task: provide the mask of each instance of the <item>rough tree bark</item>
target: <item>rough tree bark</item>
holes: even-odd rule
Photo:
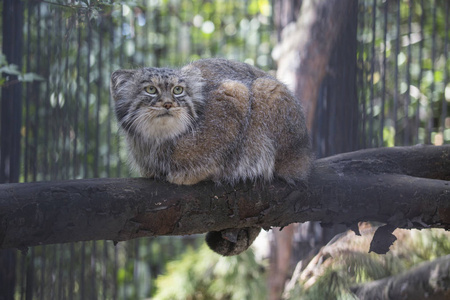
[[[450,146],[415,146],[411,147],[383,148],[357,151],[317,160],[309,180],[292,186],[277,180],[266,186],[241,183],[235,186],[217,186],[211,182],[205,182],[192,186],[178,186],[164,182],[145,179],[95,179],[13,184],[0,184],[0,248],[24,248],[35,245],[94,240],[110,240],[119,241],[148,236],[169,235],[183,235],[251,226],[267,228],[274,226],[282,227],[294,222],[321,221],[323,225],[342,224],[352,227],[361,221],[377,221],[386,223],[390,228],[424,228],[433,227],[450,229]]]
[[[341,29],[347,21],[347,14],[352,11],[357,3],[351,0],[310,0],[303,1],[298,21],[289,25],[283,30],[281,43],[275,48],[273,54],[277,62],[277,78],[287,84],[295,93],[303,103],[305,108],[308,128],[312,128],[317,102],[319,88],[322,81],[327,72],[327,67],[333,46],[341,33]]]
[[[381,300],[396,299],[423,300],[421,299],[436,300],[443,300],[450,299],[450,255],[448,255],[434,260],[430,262],[423,263],[402,274],[367,283],[353,288],[352,291],[361,299],[377,299]]]
[[[357,2],[350,0],[305,0],[301,1],[283,0],[276,0],[274,4],[274,22],[277,29],[277,35],[279,43],[273,52],[273,56],[277,61],[277,78],[286,83],[295,94],[303,103],[306,112],[308,128],[316,140],[321,133],[313,128],[319,92],[322,82],[330,68],[330,59],[333,49],[336,55],[336,47],[339,37],[347,41],[352,38],[356,39],[356,23],[351,20],[356,19],[357,9]],[[294,232],[298,230],[294,228],[286,228],[284,233],[274,229],[271,250],[271,261],[268,279],[269,291],[269,299],[279,299],[291,270],[293,247],[278,246],[292,243]],[[340,122],[339,127],[344,133],[351,133],[355,127],[346,128],[347,122]],[[345,101],[347,110],[350,98],[348,94],[340,99]],[[346,76],[345,81],[353,85],[357,82]],[[347,144],[343,152],[352,150],[351,145]],[[344,140],[338,134],[333,137],[339,141]],[[334,95],[340,95],[335,91],[339,85],[335,85],[333,91]],[[347,55],[353,55],[352,51],[346,48]],[[346,67],[351,69],[353,64],[349,61]],[[341,65],[338,72],[345,72]],[[289,226],[299,227],[298,223]],[[308,246],[303,250],[308,253]],[[329,233],[331,227],[324,231]],[[354,27],[349,31],[347,27]],[[356,59],[356,56],[349,59]]]

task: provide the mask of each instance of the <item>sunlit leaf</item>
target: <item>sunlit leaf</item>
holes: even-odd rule
[[[0,68],[0,73],[5,73],[11,75],[20,75],[21,73],[18,68],[18,66],[13,64],[9,64],[9,65],[4,66]]]
[[[19,80],[24,82],[41,81],[45,80],[45,78],[37,74],[33,73],[25,73],[27,74],[23,74],[19,75]]]

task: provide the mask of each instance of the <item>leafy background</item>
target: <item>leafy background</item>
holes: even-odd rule
[[[277,42],[273,19],[273,3],[268,0],[226,1],[184,0],[93,1],[24,1],[23,58],[21,67],[9,64],[4,56],[0,56],[0,69],[6,76],[0,84],[6,86],[8,76],[17,75],[22,84],[23,106],[21,125],[22,149],[20,182],[101,177],[132,177],[126,163],[127,156],[123,142],[118,136],[109,93],[109,76],[114,69],[144,66],[165,66],[176,67],[199,58],[220,56],[247,62],[268,71],[277,69],[270,53]],[[202,236],[143,239],[113,245],[110,241],[87,242],[65,245],[32,247],[26,255],[17,254],[17,300],[30,295],[40,299],[63,298],[143,299],[152,296],[158,299],[262,299],[266,292],[267,260],[251,251],[239,257],[220,258],[204,247]],[[357,88],[359,103],[361,147],[405,145],[424,143],[439,145],[450,142],[450,123],[448,103],[450,99],[448,48],[448,2],[442,0],[426,1],[390,1],[360,0],[358,16]],[[346,243],[345,249],[337,253],[309,283],[294,278],[292,288],[286,297],[312,299],[329,297],[352,298],[347,289],[353,283],[362,282],[397,273],[419,262],[450,253],[449,236],[440,231],[429,231],[419,234],[415,232],[402,233],[397,245],[403,245],[383,258],[365,254],[364,240]],[[325,283],[330,289],[320,289]],[[0,37],[1,44],[9,42]]]

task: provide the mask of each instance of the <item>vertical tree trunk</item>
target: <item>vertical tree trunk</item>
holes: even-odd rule
[[[292,249],[293,251],[292,243],[292,239],[295,230],[296,224],[290,224],[282,229],[281,231],[277,228],[273,228],[273,239],[271,242],[270,252],[269,279],[269,299],[279,299],[281,294],[284,289],[285,282],[288,277],[291,265]]]
[[[21,112],[21,85],[16,76],[8,75],[6,83],[2,88],[1,97],[1,125],[0,134],[1,138],[0,147],[0,183],[11,183],[18,182],[20,169],[20,144]],[[23,5],[22,1],[16,0],[3,0],[3,22],[2,26],[3,30],[3,40],[8,42],[3,43],[2,51],[6,58],[8,63],[17,65],[21,70],[23,25]],[[14,298],[15,282],[16,251],[9,249],[0,251],[0,300],[9,300]]]
[[[313,147],[318,158],[331,156],[336,154],[358,150],[360,149],[358,126],[359,122],[359,105],[357,97],[356,81],[357,81],[356,75],[357,67],[356,63],[357,47],[357,11],[358,13],[357,1],[353,1],[353,4],[349,7],[341,29],[330,53],[326,72],[319,90],[312,129]]]
[[[17,76],[2,74],[8,78],[2,88],[1,99],[1,131],[0,174],[0,183],[17,182],[19,178],[20,166],[19,168],[20,158],[20,144],[21,112],[21,84],[18,80]],[[21,70],[22,48],[23,5],[21,1],[13,0],[5,0],[3,3],[3,40],[8,42],[3,43],[2,50],[7,59],[8,63],[17,65]]]
[[[356,30],[357,2],[349,0],[340,1],[312,0],[301,0],[299,13],[287,13],[286,7],[296,7],[288,0],[279,0],[274,2],[275,24],[284,30],[278,30],[281,41],[274,51],[274,55],[278,63],[277,77],[288,85],[303,102],[307,119],[307,124],[313,138],[314,148],[319,157],[357,149],[357,133],[356,128],[358,105],[356,97]],[[292,266],[291,261],[306,258],[315,247],[319,247],[344,228],[330,228],[325,230],[314,224],[292,224],[281,231],[274,230],[269,277],[270,299],[279,299]],[[292,252],[294,234],[299,231],[299,226],[303,226],[302,235],[297,246]],[[342,139],[346,142],[335,144]],[[331,118],[336,115],[344,118]],[[294,21],[287,24],[286,20]]]
[[[274,56],[278,63],[278,70],[277,74],[278,78],[287,84],[293,90],[303,103],[306,111],[308,128],[311,128],[314,120],[317,103],[319,88],[325,75],[328,71],[327,66],[334,46],[336,41],[341,35],[341,31],[345,23],[356,6],[358,2],[350,0],[303,0],[301,9],[298,21],[294,24],[292,23],[285,27],[282,34],[282,42],[278,45],[274,51]]]
[[[284,28],[288,25],[297,21],[300,11],[302,4],[302,0],[277,0],[272,2],[274,7],[273,9],[274,13],[273,18],[274,24],[277,34],[277,42],[280,42],[282,37],[282,32]]]
[[[14,293],[16,281],[15,267],[16,265],[16,251],[17,250],[13,249],[0,250],[0,300],[14,300]]]

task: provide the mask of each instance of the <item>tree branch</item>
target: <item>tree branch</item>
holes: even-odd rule
[[[368,299],[419,299],[442,300],[450,298],[450,255],[449,255],[424,263],[405,272],[399,275],[386,278],[374,281],[352,288],[352,290],[361,300]]]
[[[411,228],[436,227],[450,229],[450,146],[414,146],[412,147],[384,148],[357,151],[317,160],[308,182],[292,186],[277,180],[266,186],[241,183],[235,186],[217,186],[210,182],[203,182],[194,186],[178,186],[164,182],[138,178],[110,179],[94,179],[0,185],[0,248],[20,248],[34,245],[93,240],[107,240],[122,241],[144,236],[183,235],[251,226],[267,228],[274,226],[284,226],[294,222],[319,221],[326,225],[339,224],[353,225],[361,221],[377,221],[386,223],[394,227]]]

